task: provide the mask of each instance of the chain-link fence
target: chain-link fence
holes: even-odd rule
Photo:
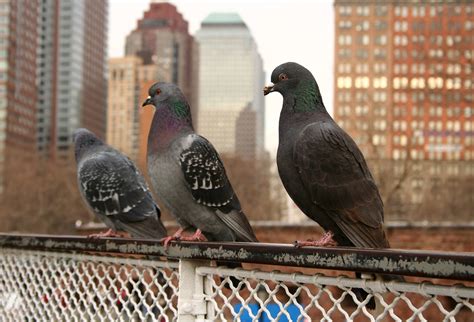
[[[78,237],[70,238],[0,235],[0,321],[419,321],[474,321],[474,255],[455,253],[433,253],[386,251],[352,250],[344,249],[295,249],[287,245],[249,244],[175,243],[167,250],[153,241],[114,239],[92,241]],[[330,271],[314,273],[313,267],[374,272],[358,278],[347,277],[350,273]],[[242,268],[215,267],[211,261],[216,259],[251,263]],[[418,276],[408,278],[409,282],[398,280],[385,281],[372,277],[387,274],[403,273]],[[262,266],[257,269],[259,263],[279,265],[279,271],[272,271],[276,266]],[[305,273],[294,273],[294,269],[301,269]],[[370,308],[371,303],[376,305],[375,309]]]
[[[179,275],[176,262],[153,261],[120,257],[110,257],[82,254],[78,255],[65,253],[8,249],[2,249],[0,253],[0,320],[13,321],[107,321],[135,319],[139,321],[176,321],[177,311],[178,285]]]
[[[207,317],[213,321],[243,320],[248,321],[442,321],[474,321],[474,289],[457,286],[445,286],[426,284],[375,281],[350,278],[342,276],[332,277],[321,275],[288,274],[275,272],[271,273],[265,272],[240,270],[236,271],[221,268],[199,267],[198,272],[204,276],[209,286],[204,298],[212,304]],[[367,305],[373,298],[376,302],[377,308],[373,310],[368,309]],[[361,287],[369,294],[363,299],[357,298]],[[239,283],[232,283],[231,276],[238,279]]]

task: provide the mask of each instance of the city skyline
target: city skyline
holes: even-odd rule
[[[139,107],[147,95],[148,86],[157,81],[172,82],[177,84],[186,96],[193,107],[192,113],[197,107],[193,102],[197,91],[192,80],[196,77],[193,68],[194,61],[195,43],[188,30],[188,23],[172,3],[151,3],[136,22],[135,27],[126,37],[125,48],[125,56],[109,58],[109,81],[107,127],[107,142],[125,153],[143,167],[146,163],[146,147],[149,128],[153,115],[149,108]]]
[[[222,1],[208,0],[203,2],[185,1],[170,1],[189,23],[190,34],[194,35],[205,17],[211,12],[237,12],[246,23],[256,43],[263,60],[265,75],[265,84],[270,83],[270,75],[273,69],[280,64],[289,61],[295,61],[303,65],[312,71],[318,82],[328,111],[332,112],[333,82],[333,32],[328,32],[328,28],[333,31],[333,1],[314,2],[308,1]],[[124,0],[111,0],[109,4],[110,10],[109,30],[114,30],[109,36],[109,57],[121,57],[125,54],[124,50],[125,38],[135,26],[136,20],[140,18],[148,8],[151,1],[147,0],[138,0],[131,2]],[[281,105],[281,96],[265,97],[265,147],[274,155],[278,142],[278,121]],[[311,34],[306,34],[300,30],[310,30]],[[309,42],[304,37],[315,40]]]

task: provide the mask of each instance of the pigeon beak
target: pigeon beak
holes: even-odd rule
[[[153,103],[151,96],[148,96],[144,102],[143,101],[142,107],[149,105]]]
[[[263,90],[264,96],[265,96],[270,93],[274,91],[274,85],[267,85],[269,86],[265,86]]]

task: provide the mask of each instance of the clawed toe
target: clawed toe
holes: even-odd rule
[[[166,249],[168,248],[171,241],[176,240],[174,241],[178,241],[182,238],[180,236],[176,236],[172,235],[174,236],[168,236],[159,240],[161,241],[159,242],[163,243],[164,248]]]
[[[299,248],[302,247],[310,246],[317,247],[326,247],[337,246],[337,242],[333,240],[333,236],[334,236],[332,232],[328,231],[318,240],[310,240],[302,241],[298,240],[293,243],[295,247]]]
[[[202,235],[202,231],[199,229],[197,229],[195,233],[191,236],[185,236],[181,237],[180,241],[206,241],[206,238]]]

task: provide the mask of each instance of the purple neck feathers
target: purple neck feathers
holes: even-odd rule
[[[194,132],[191,117],[179,117],[172,109],[165,107],[155,108],[155,111],[148,136],[148,154],[155,151],[166,149],[173,140],[181,133],[189,133]]]

